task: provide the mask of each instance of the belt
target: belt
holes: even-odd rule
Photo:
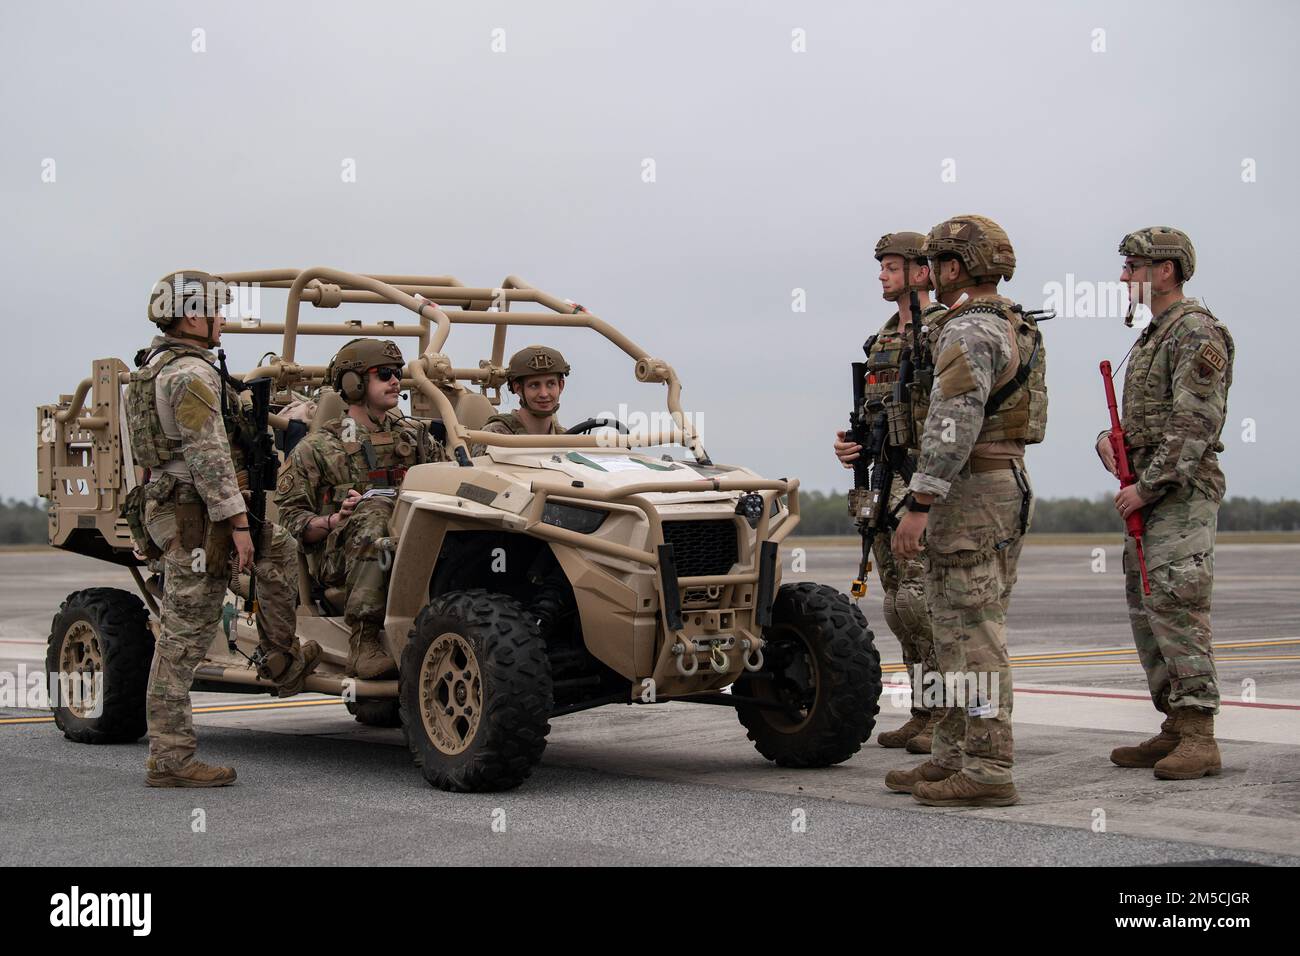
[[[969,469],[972,474],[978,474],[1001,470],[1014,470],[1023,469],[1023,461],[1019,459],[978,459],[972,458],[969,462]]]
[[[368,480],[373,487],[396,487],[401,485],[408,471],[407,467],[394,467],[368,471]]]

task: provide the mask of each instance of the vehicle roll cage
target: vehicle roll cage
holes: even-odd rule
[[[651,355],[619,331],[578,304],[558,298],[509,275],[498,288],[468,288],[454,277],[349,273],[321,266],[301,270],[279,269],[219,274],[230,287],[250,286],[288,290],[284,322],[231,318],[222,334],[281,334],[283,338],[279,356],[243,375],[245,380],[269,376],[279,388],[322,385],[326,368],[295,363],[298,335],[413,337],[418,340],[419,355],[407,364],[402,384],[417,389],[445,425],[449,450],[462,465],[469,465],[469,444],[512,447],[640,447],[678,443],[689,450],[698,463],[711,463],[680,404],[681,383],[671,365]],[[673,427],[646,434],[504,435],[467,428],[460,423],[447,392],[463,382],[477,385],[484,396],[494,389],[497,401],[506,376],[505,360],[506,330],[512,326],[589,328],[600,334],[633,359],[636,381],[667,385],[666,403]],[[419,324],[400,324],[390,320],[378,322],[311,323],[299,321],[303,301],[319,308],[335,308],[344,303],[399,305],[415,314]],[[442,351],[453,324],[495,325],[491,357],[475,368],[455,367]],[[549,311],[510,312],[511,303],[534,303]]]

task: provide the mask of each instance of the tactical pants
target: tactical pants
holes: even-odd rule
[[[146,700],[150,755],[158,771],[174,769],[193,759],[197,742],[193,726],[189,693],[196,669],[217,636],[221,613],[231,574],[212,574],[207,571],[208,557],[203,548],[184,548],[177,531],[176,499],[198,498],[191,486],[179,486],[176,493],[164,500],[148,502],[147,531],[163,553],[164,592],[161,608],[161,632],[155,644]],[[282,649],[296,647],[297,556],[295,540],[280,527],[272,525],[267,544],[255,566],[259,605],[258,626],[263,642]]]
[[[344,619],[355,636],[363,626],[376,632],[382,627],[386,611],[387,589],[387,571],[380,565],[380,555],[374,546],[375,542],[389,535],[389,526],[394,509],[393,499],[380,497],[367,499],[359,504],[350,517],[333,532],[328,540],[321,575],[323,582],[330,586],[344,586],[347,592]]]
[[[1143,594],[1134,540],[1126,538],[1124,557],[1126,598],[1137,652],[1145,672],[1153,702],[1160,711],[1171,714],[1174,708],[1188,706],[1218,714],[1220,697],[1213,654],[1210,616],[1214,569],[1214,542],[1219,502],[1190,485],[1169,494],[1145,510],[1146,527],[1144,544],[1151,595]]]
[[[916,678],[918,664],[922,676],[938,671],[934,650],[929,610],[925,591],[926,571],[924,552],[916,558],[904,561],[893,554],[889,535],[880,534],[873,543],[872,552],[884,592],[884,615],[891,630],[899,641],[908,675],[913,683],[911,714],[922,719],[928,718],[929,710],[923,703],[920,683]],[[892,511],[906,494],[906,487],[897,479],[891,492],[889,507]]]
[[[1013,759],[1012,711],[1013,687],[1007,648],[1005,621],[1023,542],[1021,518],[1025,498],[1010,469],[971,474],[966,471],[954,482],[947,496],[934,503],[927,529],[928,555],[927,590],[938,669],[943,678],[943,715],[933,736],[932,759],[945,768],[961,770],[979,782],[994,785],[1010,782]],[[1029,500],[1026,524],[1033,508]]]

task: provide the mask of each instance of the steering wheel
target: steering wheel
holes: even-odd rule
[[[628,427],[619,420],[611,418],[590,418],[567,429],[565,434],[581,434],[588,433],[594,429],[599,428],[612,427],[622,434],[630,434]]]

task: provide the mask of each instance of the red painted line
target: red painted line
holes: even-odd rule
[[[1141,701],[1150,703],[1149,697],[1118,694],[1027,688],[1015,688],[1013,693],[1033,693],[1051,695],[1072,696]],[[1300,705],[1220,700],[1221,706],[1238,706],[1259,709],[1300,710]]]

